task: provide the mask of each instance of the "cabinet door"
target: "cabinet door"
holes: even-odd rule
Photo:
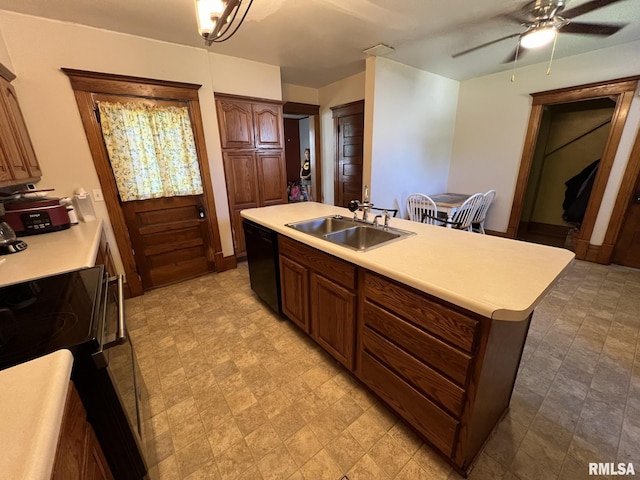
[[[6,104],[7,111],[22,160],[21,164],[27,167],[29,177],[41,177],[42,173],[23,117],[14,88],[8,82],[3,82],[2,87],[2,94],[3,100]]]
[[[105,457],[94,431],[90,424],[88,422],[86,425],[87,430],[86,435],[86,463],[84,469],[84,477],[81,478],[95,480],[114,480]]]
[[[282,307],[283,313],[294,323],[307,333],[310,333],[309,324],[309,272],[307,268],[284,256],[280,256],[280,271],[281,285]]]
[[[266,206],[287,203],[287,188],[286,165],[284,155],[282,151],[275,151],[271,152],[256,152],[257,168],[257,182],[259,194],[259,206]]]
[[[222,148],[254,148],[254,126],[252,108],[252,104],[246,101],[223,99],[220,98],[216,100],[216,107],[219,125],[221,144]]]
[[[0,146],[0,187],[6,184],[10,184],[13,177],[10,169],[9,168],[9,163],[5,155],[4,150],[4,135],[2,135],[1,140],[2,146]],[[0,119],[0,126],[2,123]]]
[[[282,107],[281,105],[260,104],[253,104],[253,112],[255,135],[255,147],[260,149],[265,148],[269,148],[284,149],[284,144],[283,140],[284,134]]]
[[[356,296],[353,292],[318,274],[312,272],[310,281],[311,301],[311,335],[321,346],[346,367],[352,370],[354,365],[355,328]]]
[[[12,114],[12,110],[9,101],[8,93],[12,90],[11,85],[0,77],[0,147],[6,164],[3,169],[9,168],[9,178],[18,182],[30,178],[30,174],[24,161],[22,153],[18,144],[17,133],[14,123],[11,118]],[[0,178],[6,177],[6,172],[2,170],[3,166],[0,166]]]

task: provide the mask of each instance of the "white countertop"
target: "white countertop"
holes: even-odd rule
[[[358,252],[290,228],[284,224],[335,214],[352,217],[348,209],[312,202],[290,204],[242,210],[242,216],[282,234],[357,265],[386,276],[476,313],[495,319],[520,321],[526,319],[559,276],[573,260],[574,254],[568,250],[424,224],[403,219],[391,218],[389,223],[391,227],[412,231],[417,234],[365,252]]]
[[[0,415],[0,478],[23,480],[50,480],[55,457],[70,378],[73,360],[71,352],[67,350],[60,350],[53,353],[2,371],[0,371],[0,404],[2,408]]]
[[[43,234],[20,237],[29,246],[23,251],[12,254],[0,256],[0,287],[70,271],[85,267],[93,267],[98,249],[102,227],[102,220],[86,223],[82,222],[65,230]]]

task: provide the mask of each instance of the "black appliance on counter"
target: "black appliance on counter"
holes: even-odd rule
[[[101,265],[0,288],[0,370],[61,349],[68,349],[74,354],[74,363],[71,376],[87,412],[87,418],[95,431],[115,479],[142,479],[146,473],[145,456],[146,446],[142,420],[146,417],[146,394],[131,342],[127,336],[124,312],[122,276],[109,278]]]
[[[251,287],[254,293],[278,313],[282,313],[279,263],[278,236],[276,232],[243,218],[243,225]]]

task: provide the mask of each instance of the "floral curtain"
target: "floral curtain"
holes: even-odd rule
[[[119,193],[122,201],[141,200],[153,198],[203,194],[203,192],[195,144],[187,107],[168,107],[136,103],[114,103],[97,101],[101,119],[101,128]]]

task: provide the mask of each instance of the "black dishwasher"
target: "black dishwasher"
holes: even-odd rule
[[[243,219],[247,258],[249,270],[251,289],[276,312],[281,313],[280,280],[278,249],[278,236],[276,232],[248,220]]]

